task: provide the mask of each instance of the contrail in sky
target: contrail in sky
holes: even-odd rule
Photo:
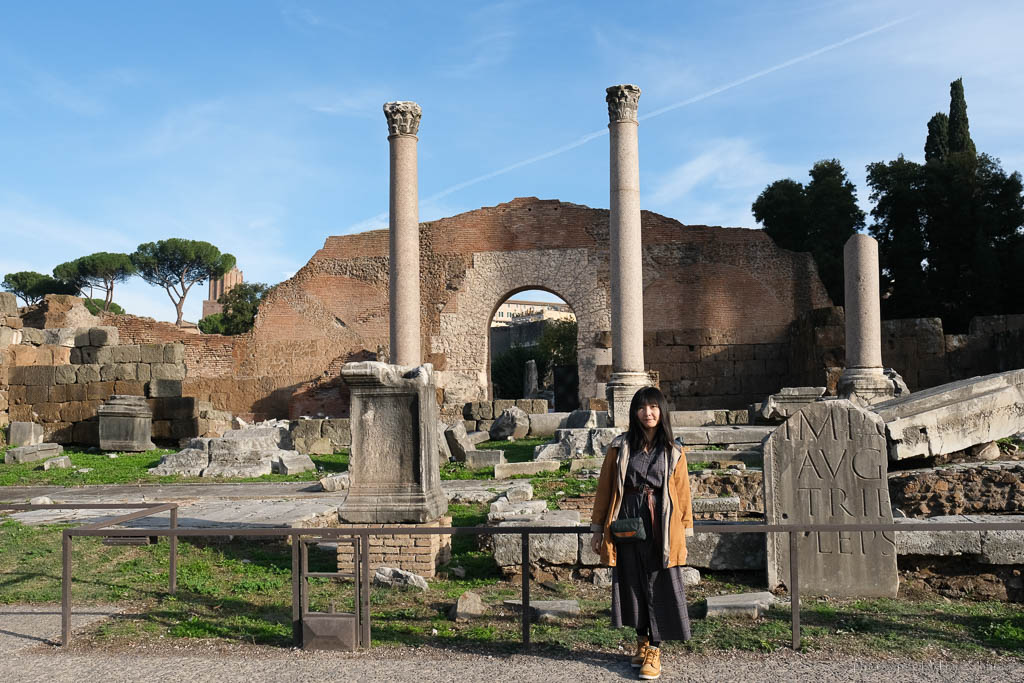
[[[641,121],[650,119],[703,100],[778,71],[782,70],[888,29],[912,19],[918,12],[886,23],[754,73],[681,101],[660,108],[638,117]],[[425,201],[434,201],[468,187],[534,163],[553,157],[581,146],[595,139],[608,134],[607,128],[584,135],[572,142],[493,171],[448,187],[428,197]],[[365,224],[378,221],[388,217],[386,212],[362,223]]]

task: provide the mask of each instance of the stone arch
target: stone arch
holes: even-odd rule
[[[487,399],[488,395],[490,345],[489,325],[499,305],[516,292],[532,289],[546,290],[562,298],[576,314],[578,325],[577,352],[580,381],[579,394],[581,399],[604,394],[603,381],[599,381],[598,366],[611,366],[611,349],[598,347],[598,342],[610,328],[609,288],[605,262],[595,261],[593,250],[584,248],[473,253],[472,263],[444,311],[440,315],[440,333],[431,337],[431,352],[445,354],[445,370],[438,373],[439,384],[445,391],[444,401],[448,404]]]

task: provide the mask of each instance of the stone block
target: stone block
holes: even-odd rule
[[[465,462],[466,452],[475,450],[474,445],[468,438],[463,422],[459,421],[445,431],[445,436],[454,461],[461,462]]]
[[[443,464],[453,461],[452,453],[445,434],[448,427],[445,423],[439,420],[437,424],[438,452],[439,462]]]
[[[185,348],[183,343],[169,343],[164,345],[164,362],[179,365],[183,364],[185,360]]]
[[[726,617],[737,617],[755,619],[764,616],[775,602],[775,598],[772,593],[765,591],[752,593],[712,596],[707,598],[707,611],[706,618],[710,619]]]
[[[25,401],[34,406],[44,403],[49,401],[49,391],[51,387],[44,385],[34,385],[25,387]]]
[[[9,430],[9,444],[14,447],[25,446],[38,445],[43,443],[43,426],[32,422],[27,422],[15,421],[10,423]]]
[[[74,347],[79,348],[86,347],[91,345],[91,341],[90,328],[86,327],[79,327],[74,329],[73,341]]]
[[[488,450],[472,450],[466,452],[465,463],[467,468],[473,470],[492,467],[498,464],[506,462],[502,451]]]
[[[568,417],[570,413],[548,413],[534,413],[529,415],[529,431],[527,436],[532,438],[552,436],[559,428],[564,428]]]
[[[240,462],[236,461],[214,461],[212,456],[209,464],[203,471],[201,476],[205,478],[213,477],[232,478],[255,478],[273,473],[272,472],[274,457],[267,456],[255,461]]]
[[[546,460],[555,461],[569,460],[572,455],[564,442],[560,441],[554,443],[542,444],[534,447],[534,461],[540,461]]]
[[[493,415],[497,416],[506,410],[515,406],[515,401],[506,399],[497,399],[493,401]]]
[[[31,328],[24,328],[21,330],[22,334],[22,344],[31,344],[37,346],[44,344],[46,340],[45,332],[41,329]]]
[[[87,384],[87,398],[90,400],[98,400],[105,401],[113,394],[114,382],[95,381]]]
[[[379,567],[376,571],[373,580],[373,585],[382,587],[399,588],[414,588],[423,591],[427,591],[429,587],[424,577],[409,571],[390,567]]]
[[[82,401],[87,400],[87,388],[85,384],[73,384],[66,385],[67,399],[69,401]]]
[[[55,373],[55,367],[51,365],[49,366],[17,366],[9,368],[9,384],[14,385],[39,386],[50,386],[56,384]]]
[[[449,612],[449,619],[459,622],[466,621],[485,616],[487,609],[479,595],[471,591],[465,591],[458,599]]]
[[[67,469],[73,466],[69,456],[60,456],[45,460],[43,464],[43,469],[47,471],[51,469]]]
[[[39,444],[22,446],[8,449],[3,460],[5,464],[24,464],[41,461],[54,457],[60,456],[63,451],[63,446],[55,443],[43,443]]]
[[[151,365],[143,363],[134,363],[136,379],[143,382],[148,382],[151,378]]]
[[[0,348],[5,348],[12,345],[20,344],[22,340],[22,334],[21,330],[16,330],[9,327],[4,327],[0,326]]]
[[[182,420],[192,418],[197,412],[195,399],[192,397],[164,397],[156,399],[149,399],[147,402],[153,414],[153,419],[166,420]]]
[[[315,466],[309,456],[292,451],[290,452],[286,451],[280,455],[277,464],[277,469],[280,474],[288,475],[315,470]]]
[[[590,542],[591,534],[578,534],[578,562],[581,566],[592,567],[601,565],[601,559],[599,554],[593,551]]]
[[[72,441],[77,444],[88,446],[98,446],[99,442],[98,429],[98,420],[87,420],[89,421],[77,422],[72,425]]]
[[[100,381],[100,366],[95,364],[83,364],[77,366],[76,373],[76,382],[80,384],[87,384]]]
[[[405,367],[370,361],[344,364],[341,374],[351,393],[351,414],[358,417],[351,422],[352,436],[351,486],[348,496],[338,511],[340,520],[355,523],[422,523],[436,521],[447,508],[447,501],[440,484],[437,438],[438,409],[436,380],[432,366]]]
[[[566,418],[565,429],[589,429],[608,426],[607,421],[607,415],[602,419],[599,411],[589,410],[577,410],[570,413]]]
[[[471,421],[466,421],[467,432],[480,431],[489,432],[494,423],[494,420],[481,420],[474,423]]]
[[[110,451],[143,452],[154,448],[151,438],[153,415],[143,396],[114,395],[98,409],[100,449]]]
[[[598,457],[589,457],[572,459],[570,462],[570,473],[574,473],[583,470],[594,470],[599,471],[603,465],[604,457]]]
[[[349,418],[331,418],[324,420],[321,430],[322,437],[329,440],[333,450],[330,452],[333,453],[343,448],[347,448],[352,444],[351,426],[351,422]]]
[[[764,447],[765,520],[770,524],[891,524],[893,520],[888,490],[885,427],[881,417],[845,399],[810,404],[797,412],[771,434]],[[838,597],[896,597],[898,586],[895,532],[840,531],[798,534],[800,587],[803,594]],[[789,582],[789,544],[781,533],[767,535],[768,588]]]
[[[140,345],[135,344],[125,345],[114,346],[109,349],[110,351],[111,362],[116,363],[139,363],[141,359]]]
[[[18,308],[16,296],[12,293],[8,292],[0,292],[0,317],[14,316],[18,316]]]
[[[90,345],[96,347],[115,346],[120,343],[119,337],[119,333],[116,327],[110,326],[91,327],[89,333]]]
[[[530,534],[530,552],[528,560],[530,564],[538,564],[542,562],[551,565],[576,565],[578,558],[578,535],[570,533],[562,534]],[[500,566],[521,566],[522,556],[521,538],[519,534],[496,534],[494,538],[494,552],[495,562]],[[579,522],[577,512],[574,522],[572,516],[558,516],[551,514],[541,515],[538,520],[500,522],[499,528],[541,524],[545,526],[576,526]]]
[[[491,401],[474,401],[466,404],[464,408],[464,418],[471,420],[490,420],[494,418],[493,405]]]
[[[962,531],[897,531],[895,536],[898,555],[951,556],[966,554],[976,555],[982,553],[982,543],[981,532],[966,530]],[[924,518],[898,518],[893,520],[897,525],[906,524],[932,524],[965,523],[969,521],[967,517],[960,515],[949,515]]]
[[[140,362],[149,364],[156,363],[160,363],[164,362],[164,344],[150,343],[148,344],[140,344]]]
[[[74,384],[77,380],[77,367],[73,365],[59,365],[55,367],[55,380],[56,384],[61,385]]]
[[[530,607],[533,618],[542,623],[550,623],[559,621],[567,618],[579,616],[580,612],[579,603],[575,600],[530,600]],[[504,600],[504,606],[521,608],[522,602],[514,599]]]
[[[182,396],[182,380],[162,379],[151,379],[146,385],[146,395],[151,398],[173,398]]]
[[[491,440],[500,441],[525,438],[529,431],[529,418],[526,412],[515,406],[513,406],[502,411],[489,430]]]
[[[145,397],[145,383],[135,380],[119,380],[114,382],[114,390],[115,394],[129,395],[136,396]]]
[[[1024,370],[1016,370],[944,384],[878,404],[872,407],[883,418],[889,441],[889,456],[893,459],[947,454],[1024,431]]]
[[[528,517],[532,519],[547,512],[547,504],[545,500],[534,500],[515,502],[510,502],[503,496],[490,504],[488,515],[488,523],[506,521],[521,520]]]
[[[101,404],[99,401],[73,401],[62,404],[60,411],[60,421],[72,423],[88,420],[97,416],[98,409]]]
[[[590,431],[587,453],[594,456],[599,457],[605,456],[613,440],[623,432],[617,428],[597,428]]]
[[[593,453],[590,450],[590,429],[558,429],[555,434],[555,439],[562,444],[564,450],[568,453],[568,457],[584,457]]]
[[[488,432],[480,431],[475,431],[467,434],[467,438],[471,444],[475,446],[479,444],[489,440],[490,436]]]
[[[347,490],[350,484],[349,474],[344,472],[339,474],[322,477],[319,481],[324,491],[331,492],[335,492]]]
[[[687,565],[695,567],[717,570],[761,570],[765,565],[765,543],[763,534],[751,533],[735,533],[717,534],[709,532],[698,532],[686,539],[687,555]]]
[[[556,461],[535,461],[531,462],[511,463],[500,463],[495,466],[495,479],[502,479],[509,478],[516,475],[535,475],[541,472],[554,472],[560,470],[560,462]]]
[[[182,364],[166,363],[155,363],[150,366],[151,370],[151,379],[158,379],[181,380],[185,379],[185,369]]]

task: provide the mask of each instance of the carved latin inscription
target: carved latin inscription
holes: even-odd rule
[[[771,435],[765,447],[766,512],[770,523],[823,524],[892,523],[886,472],[887,457],[883,421],[875,414],[847,401],[822,401],[802,409]],[[897,585],[895,536],[892,532],[854,531],[801,532],[798,539],[801,592],[839,596],[895,595]],[[768,539],[769,585],[789,584],[789,540],[780,536]]]

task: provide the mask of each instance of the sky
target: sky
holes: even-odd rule
[[[635,2],[511,0],[507,2],[326,2],[274,0],[39,2],[5,4],[0,29],[0,274],[28,270],[50,273],[55,265],[97,251],[132,252],[140,243],[175,237],[204,240],[235,256],[246,280],[276,284],[298,271],[330,236],[388,227],[388,147],[383,102],[413,99],[424,109],[418,138],[420,217],[423,222],[527,196],[608,207],[607,86],[631,82],[641,87],[639,140],[641,206],[687,223],[757,228],[749,206],[766,185],[786,176],[803,182],[816,160],[838,158],[856,184],[862,209],[871,209],[864,166],[903,155],[921,161],[927,121],[936,111],[948,111],[949,82],[963,76],[972,135],[978,149],[1000,159],[1006,170],[1024,170],[1024,51],[1020,40],[1024,3],[1012,1],[801,1]],[[115,300],[130,313],[174,321],[175,311],[165,292],[136,278],[115,288]],[[188,295],[184,318],[198,321],[207,289],[201,282]]]

